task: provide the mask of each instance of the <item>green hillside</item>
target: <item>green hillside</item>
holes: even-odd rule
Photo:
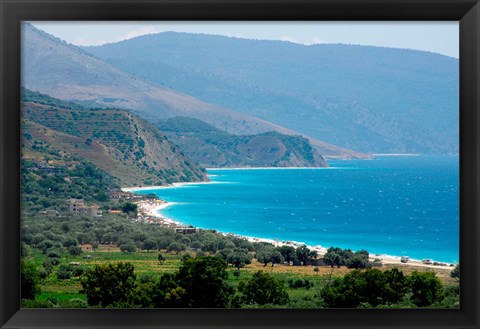
[[[22,27],[22,85],[28,89],[37,91],[59,99],[72,101],[89,107],[109,108],[113,107],[131,110],[149,121],[166,119],[177,116],[192,117],[206,122],[220,129],[236,134],[256,134],[271,131],[276,131],[282,134],[295,135],[306,135],[251,115],[244,114],[231,110],[228,104],[222,107],[213,105],[191,96],[187,93],[177,91],[166,87],[160,83],[153,83],[144,79],[139,75],[130,74],[76,47],[37,29],[26,22]],[[314,140],[309,136],[311,142],[319,151],[322,155],[346,158],[361,158],[367,155],[326,143],[321,138]]]
[[[207,180],[206,173],[189,159],[172,143],[152,125],[127,111],[112,109],[72,109],[63,107],[40,104],[51,102],[60,102],[44,95],[42,102],[22,102],[23,124],[23,130],[32,140],[45,143],[58,150],[83,157],[99,168],[114,176],[120,185],[166,185],[174,182],[201,181]]]
[[[202,121],[196,119],[183,117],[177,117],[157,123],[157,126],[190,157],[205,167],[323,167],[327,166],[325,161],[312,146],[306,138],[299,136],[282,135],[276,132],[270,132],[253,135],[234,135],[216,128]]]

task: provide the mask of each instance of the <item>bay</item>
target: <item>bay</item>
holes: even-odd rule
[[[208,169],[211,184],[182,184],[176,187],[137,191],[136,193],[152,193],[173,204],[160,211],[162,215],[188,225],[247,236],[301,242],[308,245],[335,246],[354,250],[367,249],[371,254],[406,255],[414,259],[429,258],[445,262],[459,261],[459,156],[443,156],[397,156],[379,157],[373,160],[343,160],[329,161],[330,168],[306,168]]]

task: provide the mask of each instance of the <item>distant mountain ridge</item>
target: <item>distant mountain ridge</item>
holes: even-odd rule
[[[116,43],[82,49],[126,71],[158,84],[181,91],[218,106],[226,106],[244,114],[251,115],[301,133],[307,136],[352,149],[373,153],[458,153],[458,138],[459,60],[441,55],[412,50],[364,46],[325,44],[308,46],[279,41],[252,40],[210,35],[165,32],[138,37]]]
[[[120,185],[126,186],[159,185],[166,185],[176,182],[208,181],[205,170],[199,167],[181,152],[179,148],[168,140],[156,127],[135,115],[124,110],[106,109],[89,110],[76,107],[72,109],[70,103],[61,104],[61,101],[24,90],[24,101],[22,105],[23,134],[28,134],[36,140],[45,142],[55,148],[68,153],[81,156],[116,178]],[[43,101],[32,102],[32,100],[41,97]]]
[[[125,72],[95,57],[80,49],[37,29],[30,24],[22,24],[22,85],[27,88],[36,91],[64,100],[68,100],[90,107],[113,107],[131,110],[142,117],[152,121],[180,116],[197,118],[225,131],[235,134],[255,134],[276,131],[283,134],[296,135],[300,133],[252,116],[236,112],[226,108],[212,105],[180,92],[154,84],[139,77]],[[318,149],[320,153],[328,156],[349,158],[368,157],[368,155],[338,147],[309,136],[310,141]]]
[[[186,155],[205,167],[215,167],[219,168],[232,167],[326,167],[327,163],[306,138],[299,136],[292,136],[280,134],[276,132],[270,132],[253,135],[233,135],[218,129],[198,119],[182,117],[176,117],[157,123],[159,128],[170,140],[179,145]]]

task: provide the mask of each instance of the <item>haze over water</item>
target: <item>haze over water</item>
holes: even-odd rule
[[[265,238],[303,242],[309,245],[334,246],[356,250],[365,249],[374,254],[384,254],[400,256],[407,255],[414,259],[432,258],[439,261],[450,262],[459,261],[459,165],[458,156],[414,156],[410,157],[380,157],[374,160],[345,160],[329,161],[330,168],[302,169],[208,169],[212,184],[191,184],[178,187],[138,191],[137,193],[154,193],[162,199],[175,204],[161,211],[164,216],[201,228],[215,229],[222,232]]]

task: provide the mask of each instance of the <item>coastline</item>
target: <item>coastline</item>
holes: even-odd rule
[[[143,221],[149,223],[155,223],[176,228],[184,227],[188,225],[164,216],[160,211],[176,203],[172,202],[168,202],[161,200],[144,200],[137,203],[139,210],[140,217],[139,221]],[[371,262],[376,260],[381,262],[382,266],[386,265],[405,266],[413,266],[422,268],[437,269],[452,269],[451,263],[442,262],[438,262],[432,259],[430,264],[424,264],[421,260],[409,258],[407,263],[401,262],[402,256],[398,256],[383,254],[370,254],[369,258]],[[270,243],[277,247],[286,246],[298,247],[304,245],[311,250],[317,251],[318,255],[322,256],[326,253],[328,248],[320,245],[309,245],[302,242],[281,240],[268,238],[263,238],[241,235],[234,233],[218,232],[224,235],[232,235],[243,238],[251,242],[263,242]],[[208,184],[209,182],[194,183],[175,183],[170,186],[164,186],[134,187],[122,188],[122,190],[131,192],[162,188],[168,188],[179,187],[184,185],[203,184]],[[436,262],[437,265],[432,264]]]
[[[372,156],[377,157],[406,157],[421,156],[421,154],[413,153],[379,153],[375,154],[372,154]]]
[[[163,189],[176,187],[180,187],[189,185],[206,184],[210,184],[213,182],[207,181],[203,182],[184,182],[172,183],[171,185],[161,186],[143,186],[123,187],[122,186],[121,191],[134,193],[137,191],[142,191],[156,189]]]
[[[208,171],[209,170],[287,170],[291,169],[302,170],[325,170],[332,169],[329,167],[228,167],[224,168],[220,167],[216,168],[214,167],[210,167],[208,168],[204,168]]]
[[[136,203],[138,207],[138,215],[136,221],[149,223],[151,224],[155,223],[160,224],[171,227],[179,227],[184,226],[179,222],[161,215],[159,211],[166,208],[176,203],[166,202],[162,200],[150,200],[146,199],[148,200],[143,200]]]
[[[293,170],[291,169],[300,170],[320,170],[324,171],[333,170],[347,170],[356,169],[358,168],[342,167],[334,167],[328,166],[330,167],[250,167],[228,168],[206,168],[206,170],[210,170],[213,171],[217,170],[228,171],[246,171],[267,170]],[[368,159],[363,160],[362,158],[362,161],[373,161]],[[209,174],[209,176],[215,175],[213,174]],[[349,160],[344,160],[347,161],[351,161]],[[191,184],[195,184],[197,183],[193,183]]]

